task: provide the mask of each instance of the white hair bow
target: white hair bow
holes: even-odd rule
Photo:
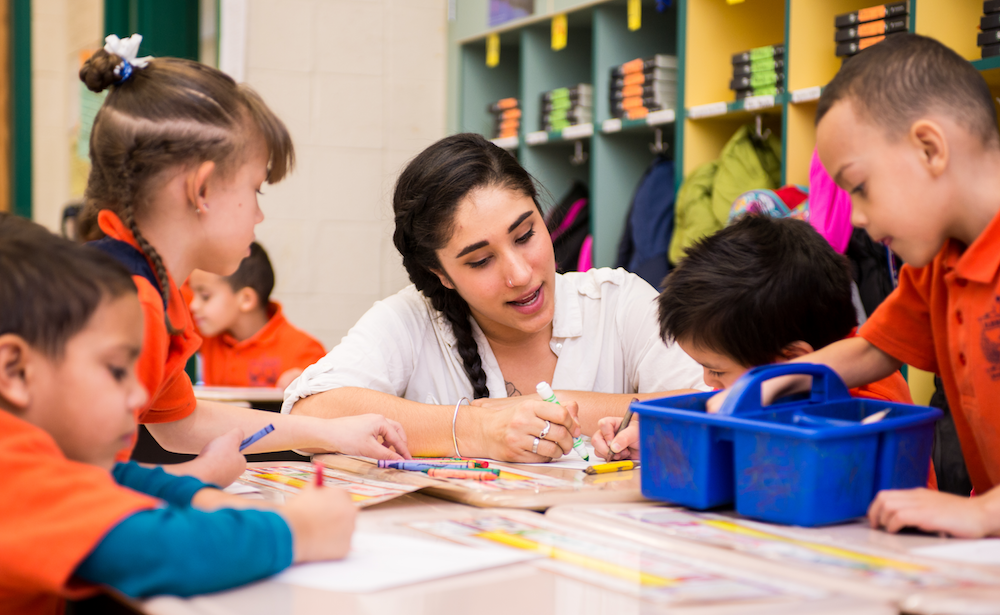
[[[106,36],[104,49],[107,53],[119,56],[123,60],[123,64],[115,68],[115,74],[126,80],[131,72],[131,68],[125,68],[126,64],[131,67],[140,68],[145,68],[153,56],[146,56],[138,59],[137,54],[143,37],[138,33],[124,39],[120,39],[117,35],[113,35]],[[122,74],[123,69],[129,74]]]

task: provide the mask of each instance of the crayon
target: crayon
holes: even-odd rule
[[[246,448],[262,438],[266,435],[275,430],[273,424],[270,424],[243,440],[239,448],[241,452]]]
[[[315,475],[315,487],[323,487],[324,483],[324,465],[319,461],[314,459],[313,464]]]
[[[488,471],[476,471],[448,469],[435,468],[427,471],[428,476],[439,478],[448,478],[467,479],[485,481],[490,481],[497,480],[498,476]]]
[[[630,460],[623,461],[600,464],[590,466],[584,470],[586,474],[591,475],[617,472],[628,471],[636,468],[641,464]]]
[[[424,463],[417,461],[392,461],[384,464],[380,464],[379,467],[410,471],[426,471],[432,469],[452,469],[459,470],[472,469],[468,465],[456,463],[454,464],[442,464]]]

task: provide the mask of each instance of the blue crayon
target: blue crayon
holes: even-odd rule
[[[242,452],[246,448],[259,440],[274,430],[273,424],[270,424],[242,441],[239,450]]]
[[[450,465],[428,464],[412,461],[390,461],[379,463],[379,467],[411,471],[426,471],[432,469],[468,469],[467,465]]]

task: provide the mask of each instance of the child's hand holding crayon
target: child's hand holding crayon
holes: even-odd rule
[[[350,549],[351,539],[358,510],[347,491],[342,489],[310,485],[278,510],[289,526],[293,536],[294,554],[293,558],[296,563],[303,562],[341,559],[347,555]]]
[[[599,430],[592,436],[591,440],[596,455],[608,461],[633,460],[639,460],[639,427],[637,418],[633,417],[629,424],[624,429],[619,431],[619,427],[623,421],[623,417],[604,417],[599,422]]]

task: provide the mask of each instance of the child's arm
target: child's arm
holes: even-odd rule
[[[162,466],[154,467],[144,467],[134,462],[116,464],[112,471],[112,475],[118,484],[165,501],[169,504],[177,506],[189,506],[208,511],[224,508],[260,508],[269,509],[275,506],[269,502],[260,500],[252,500],[229,494],[192,476],[168,474]]]
[[[210,512],[174,506],[135,513],[111,530],[75,571],[76,576],[93,583],[108,585],[134,597],[164,594],[186,596],[228,589],[275,574],[295,562],[343,558],[349,550],[357,510],[344,490],[308,488],[278,512],[228,509]]]
[[[995,487],[986,494],[970,498],[921,488],[908,490],[888,490],[879,492],[869,509],[868,516],[872,527],[883,527],[890,532],[896,532],[907,527],[915,527],[928,532],[939,532],[962,538],[979,538],[1000,535],[1000,488]]]
[[[621,433],[615,434],[623,419],[619,417],[607,417],[599,421],[599,430],[595,432],[591,439],[596,455],[610,462],[630,459],[639,460],[639,432],[638,417],[634,416],[629,425]]]
[[[238,428],[245,434],[252,434],[273,423],[274,431],[246,449],[244,454],[295,449],[353,454],[382,459],[400,459],[409,456],[406,436],[399,424],[376,414],[359,416],[343,420],[329,420],[312,417],[293,416],[257,410],[250,410],[221,403],[199,400],[195,411],[185,418],[175,422],[148,424],[147,427],[163,448],[177,452],[196,452],[208,442],[229,430]]]
[[[833,343],[817,351],[798,358],[792,361],[827,365],[839,375],[849,389],[871,383],[887,377],[900,368],[902,363],[861,337],[854,337]],[[808,390],[811,384],[811,376],[783,376],[766,381],[761,386],[762,404],[766,405],[783,396]],[[717,412],[725,398],[727,391],[723,391],[708,400],[708,412]]]

